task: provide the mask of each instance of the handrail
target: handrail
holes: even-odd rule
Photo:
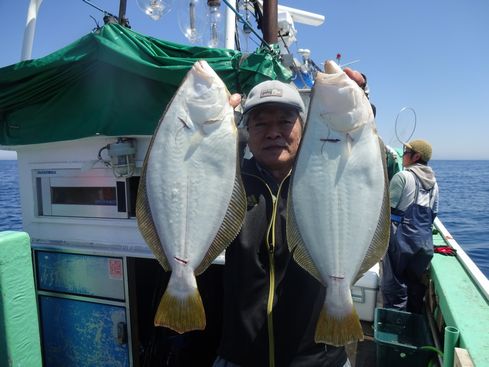
[[[484,275],[478,267],[461,247],[457,242],[451,235],[438,217],[436,217],[434,223],[435,227],[440,233],[446,243],[456,250],[456,254],[457,258],[484,296],[487,301],[489,301],[489,282],[488,278]]]

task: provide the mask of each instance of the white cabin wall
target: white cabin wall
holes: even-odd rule
[[[117,140],[117,137],[94,137],[84,139],[62,142],[21,146],[17,147],[19,174],[19,185],[21,201],[23,228],[31,237],[33,243],[61,244],[65,246],[75,246],[105,248],[109,251],[115,250],[129,253],[132,256],[152,257],[151,253],[139,232],[135,218],[121,219],[80,218],[76,217],[41,217],[36,215],[36,199],[35,187],[32,170],[37,169],[53,169],[72,168],[81,169],[97,159],[97,154],[102,147]],[[136,159],[137,175],[139,175],[151,137],[136,137]],[[104,168],[108,174],[112,174],[112,169]],[[105,166],[99,162],[95,167],[101,168]],[[108,159],[106,150],[101,155]]]

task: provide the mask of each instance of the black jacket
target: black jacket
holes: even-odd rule
[[[270,301],[269,292],[271,281],[275,283],[273,295],[273,338],[275,361],[276,366],[312,367],[317,366],[342,366],[346,361],[345,349],[314,343],[314,333],[320,310],[324,301],[325,291],[323,286],[296,263],[289,252],[286,241],[285,220],[289,178],[285,179],[278,191],[276,220],[272,221],[273,203],[272,189],[267,185],[265,176],[258,169],[254,160],[249,160],[244,163],[242,175],[247,194],[248,206],[246,217],[241,231],[237,239],[227,248],[224,275],[224,300],[223,333],[218,353],[222,358],[241,366],[260,367],[269,365],[269,336],[268,329],[271,325],[267,319],[267,306]],[[274,263],[274,280],[270,279],[271,262]],[[275,245],[273,249],[270,245],[273,241],[272,229],[275,225],[274,237]]]

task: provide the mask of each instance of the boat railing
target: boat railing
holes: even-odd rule
[[[478,267],[461,247],[446,228],[438,217],[436,217],[434,223],[435,227],[448,245],[455,249],[457,258],[481,292],[484,296],[487,301],[489,301],[489,282],[488,278],[484,275]]]

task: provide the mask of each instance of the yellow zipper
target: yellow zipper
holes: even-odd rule
[[[270,223],[267,232],[267,249],[269,260],[270,269],[269,276],[269,290],[267,306],[267,321],[269,345],[269,367],[275,367],[275,342],[274,338],[273,315],[274,294],[275,286],[275,263],[274,259],[275,245],[275,232],[278,203],[283,182],[285,181],[290,174],[290,173],[281,182],[277,191],[277,196],[274,196],[273,193],[268,185],[261,177],[254,175],[247,174],[256,178],[263,182],[269,191],[272,199],[272,214]]]
[[[275,367],[275,351],[274,338],[273,315],[274,292],[275,288],[275,264],[274,260],[275,242],[275,223],[277,203],[278,199],[272,196],[273,203],[273,207],[272,216],[270,224],[267,235],[267,240],[269,263],[269,290],[267,308],[267,319],[269,346],[269,367]],[[270,232],[272,236],[271,241],[269,243],[270,236]]]
[[[272,201],[273,207],[271,219],[267,235],[267,241],[269,260],[269,291],[267,307],[267,320],[269,343],[269,367],[275,367],[275,342],[274,337],[273,314],[274,295],[275,287],[275,263],[274,259],[275,245],[276,223],[278,204],[281,190],[284,179],[280,184],[277,192],[277,196],[272,195]]]

